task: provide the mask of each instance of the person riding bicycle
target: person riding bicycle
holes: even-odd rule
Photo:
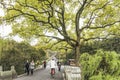
[[[50,63],[51,73],[51,75],[55,75],[56,62],[55,62],[54,58],[53,58]]]

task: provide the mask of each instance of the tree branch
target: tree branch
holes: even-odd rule
[[[114,21],[116,22],[109,23],[101,26],[95,27],[90,27],[87,29],[95,29],[102,28],[109,27],[115,24],[120,22],[120,21]]]
[[[106,2],[102,7],[97,8],[93,10],[87,23],[86,26],[80,29],[81,33],[83,30],[87,28],[90,28],[91,23],[91,25],[95,17],[96,18],[95,16],[97,15],[94,15],[95,11],[99,10],[107,6],[107,4],[109,4],[109,2]],[[91,0],[92,1],[92,0]],[[94,16],[93,15],[94,15]],[[100,16],[99,17],[100,17]]]
[[[33,21],[40,22],[46,24],[48,23],[42,20],[38,20],[36,16],[32,14],[23,12],[22,10],[18,9],[17,9],[13,7],[14,8],[7,9],[10,10],[14,10],[19,12],[23,15],[28,16],[33,18]],[[15,17],[11,17],[9,18],[13,18]]]
[[[18,1],[15,1],[21,6],[26,7],[32,9],[32,10],[38,12],[36,13],[43,14],[48,12],[49,11],[40,12],[39,9],[35,8],[35,7],[28,4],[27,5],[27,0],[25,0],[25,2],[26,3],[22,4]]]
[[[83,39],[85,41],[93,40],[97,40],[97,39],[101,40],[109,38],[109,36],[113,36],[111,35],[115,36],[117,35],[115,34],[109,34],[104,37],[96,37],[88,38],[86,39],[82,37],[81,39]],[[118,35],[116,36],[120,36],[120,35]]]

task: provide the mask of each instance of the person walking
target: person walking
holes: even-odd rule
[[[46,61],[43,62],[44,66],[44,70],[46,67]]]
[[[57,62],[58,70],[59,71],[61,71],[61,62],[59,61]]]
[[[30,64],[31,75],[33,75],[33,73],[35,66],[34,68],[35,64],[33,60],[32,60]]]
[[[29,69],[30,64],[28,60],[27,60],[25,64],[25,73],[26,71],[28,76],[29,75],[29,71],[30,67]]]

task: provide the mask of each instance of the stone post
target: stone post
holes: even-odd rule
[[[3,69],[1,65],[0,67],[0,71],[3,71]]]
[[[3,80],[1,79],[2,75],[2,72],[3,70],[1,65],[0,67],[0,80]]]
[[[17,76],[17,74],[14,66],[11,66],[12,78],[16,78]]]

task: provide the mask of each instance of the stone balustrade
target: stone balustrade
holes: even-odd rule
[[[64,76],[65,78],[63,79],[68,80],[81,80],[81,72],[80,67],[70,66],[65,66],[64,69]]]
[[[14,66],[11,66],[11,70],[7,71],[3,71],[2,66],[0,66],[0,80],[13,80],[13,78],[17,77],[17,74],[15,70]]]

